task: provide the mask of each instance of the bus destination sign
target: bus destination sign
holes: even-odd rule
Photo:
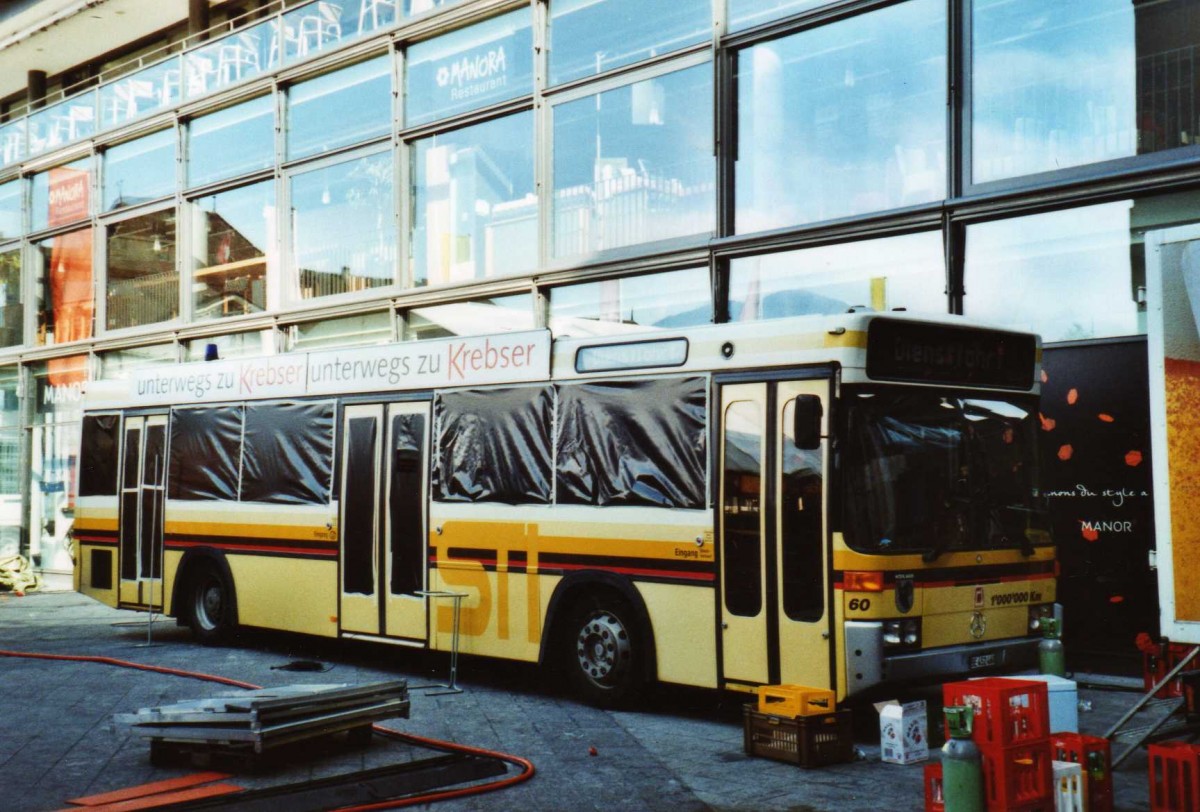
[[[937,324],[880,319],[873,319],[868,328],[867,355],[867,374],[871,379],[928,383],[957,384],[1024,390],[1032,387],[1037,349],[1035,336],[1029,334]]]

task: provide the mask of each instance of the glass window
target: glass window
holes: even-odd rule
[[[420,286],[507,275],[529,270],[537,266],[537,201],[534,183],[533,112],[526,112],[418,140],[412,151],[413,198],[411,235],[413,285]]]
[[[84,159],[34,175],[31,181],[31,229],[35,231],[64,225],[86,219],[90,216],[91,172],[92,163],[90,159]]]
[[[707,267],[689,269],[560,286],[550,291],[550,328],[556,336],[611,334],[629,331],[638,332],[648,327],[673,328],[712,323],[712,300]],[[664,291],[670,291],[670,296],[664,296]]]
[[[211,336],[185,342],[185,361],[219,360],[272,355],[275,351],[275,333],[273,329],[262,330]]]
[[[393,340],[393,332],[391,314],[385,311],[297,324],[292,326],[290,346],[290,351],[306,351],[318,349],[387,343]]]
[[[22,425],[22,411],[18,393],[20,388],[21,370],[16,364],[0,367],[0,427],[12,428]],[[5,468],[1,464],[0,469]]]
[[[596,74],[661,54],[667,53],[711,38],[711,4],[707,2],[678,2],[674,0],[557,0],[551,6],[550,83],[557,84]]]
[[[170,421],[171,433],[168,494],[170,499],[237,501],[238,497],[243,430],[243,407],[239,404],[208,407],[172,408]]]
[[[22,198],[23,184],[19,179],[0,184],[0,241],[18,237],[23,233],[22,220]]]
[[[192,234],[193,318],[197,321],[258,312],[268,307],[268,287],[276,287],[273,242],[275,215],[275,183],[267,181],[201,198],[186,204],[191,213]]]
[[[181,63],[179,57],[174,57],[102,86],[100,92],[101,127],[107,129],[129,122],[178,103],[181,99]]]
[[[187,186],[195,186],[271,167],[274,162],[274,104],[272,96],[265,96],[193,120],[187,125],[188,139]]]
[[[36,243],[37,334],[35,344],[50,345],[92,338],[93,334],[94,301],[93,290],[93,236],[90,227],[64,234]]]
[[[273,21],[261,23],[213,41],[184,55],[187,98],[193,98],[257,76],[270,67],[269,60],[278,54],[272,49],[277,24]]]
[[[124,350],[110,351],[100,354],[100,378],[111,380],[128,380],[132,372],[147,367],[173,364],[177,362],[177,351],[174,344],[169,343],[143,346]]]
[[[109,330],[157,323],[176,319],[179,314],[179,278],[175,263],[176,243],[176,219],[174,210],[170,209],[132,218],[107,226],[106,325]]]
[[[24,159],[26,154],[26,123],[24,119],[19,119],[0,126],[0,168],[18,163]]]
[[[579,256],[598,251],[661,239],[713,232],[715,217],[714,162],[712,144],[712,67],[706,64],[671,73],[554,107],[554,211],[553,244],[555,257]]]
[[[300,61],[394,25],[401,14],[400,0],[324,0],[301,6],[283,15],[283,50],[289,62]],[[404,0],[403,12],[406,16],[451,3],[440,0]],[[276,64],[278,43],[273,43],[270,61],[273,68]]]
[[[76,482],[76,464],[81,424],[82,386],[89,379],[87,355],[77,355],[32,364],[35,398],[35,424],[32,430],[32,456],[29,473],[30,515],[30,556],[34,566],[69,573],[73,567],[68,543],[72,522],[72,483]]]
[[[721,529],[725,607],[732,615],[751,617],[759,615],[762,605],[762,518],[763,444],[764,430],[761,406],[749,401],[735,401],[726,406],[723,423],[723,446],[721,456],[723,469],[721,495],[722,505]]]
[[[295,175],[291,179],[291,230],[293,279],[298,281],[301,299],[309,299],[395,284],[396,234],[394,215],[393,155],[390,151]]]
[[[326,151],[388,134],[391,130],[392,112],[391,58],[384,56],[296,84],[287,91],[287,156],[289,160]]]
[[[1153,4],[1100,0],[1082,4],[1045,4],[1030,0],[975,0],[972,5],[971,146],[973,182],[978,183],[1189,145],[1197,143],[1198,82],[1193,67],[1193,53],[1200,42],[1200,9],[1185,0],[1169,0]]]
[[[0,347],[12,347],[21,345],[23,341],[24,317],[21,290],[21,251],[15,250],[0,252]]]
[[[793,14],[827,4],[833,0],[727,0],[728,16],[728,27],[731,32],[745,29]]]
[[[940,200],[946,196],[946,4],[940,0],[912,0],[746,49],[737,54],[738,129],[735,220],[738,233],[789,226]]]
[[[103,210],[108,211],[171,195],[175,188],[175,131],[169,129],[107,149],[103,157]]]
[[[449,304],[415,308],[404,312],[403,331],[403,340],[417,340],[441,338],[463,335],[478,335],[501,332],[531,330],[535,327],[532,297],[529,293],[477,299]]]
[[[21,551],[22,527],[21,492],[29,465],[23,455],[20,400],[17,394],[22,371],[15,364],[0,368],[0,505],[5,506],[0,513],[0,556],[18,555]]]
[[[415,44],[408,49],[406,68],[405,126],[412,126],[532,92],[532,35],[530,10],[524,8],[482,23]]]
[[[729,266],[728,314],[731,321],[781,318],[800,315],[845,313],[852,306],[865,306],[881,312],[895,308],[945,314],[948,310],[942,239],[940,231],[913,234],[734,259]]]
[[[242,453],[240,500],[280,504],[329,504],[331,499],[335,407],[333,401],[313,402],[294,402],[246,403]]]
[[[92,136],[96,129],[96,96],[94,92],[87,92],[31,113],[28,119],[28,155],[34,156],[74,141]]]
[[[78,489],[78,496],[116,496],[118,492],[119,437],[121,425],[121,414],[105,414],[84,416],[82,423]]]
[[[1138,287],[1144,284],[1141,267],[1135,277],[1130,245],[1132,202],[1127,200],[969,226],[967,231],[964,312],[973,318],[1040,333],[1045,342],[1085,339],[1145,333],[1143,305],[1138,304]]]

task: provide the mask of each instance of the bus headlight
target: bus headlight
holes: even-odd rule
[[[909,619],[884,621],[882,639],[885,647],[920,648],[920,621],[914,617]]]
[[[1042,618],[1054,618],[1054,608],[1053,604],[1041,604],[1028,606],[1029,618],[1029,633],[1034,634],[1040,631]]]

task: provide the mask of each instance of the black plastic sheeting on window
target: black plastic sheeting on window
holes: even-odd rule
[[[370,595],[375,593],[375,502],[377,486],[377,420],[371,417],[349,419],[345,441],[347,448],[342,531],[343,557],[343,590],[347,593]]]
[[[438,456],[434,469],[433,493],[438,501],[464,502],[549,503],[551,496],[551,447],[550,432],[553,397],[552,388],[535,386],[449,392],[438,395],[434,402],[436,424],[438,428]]]
[[[646,505],[694,508],[705,507],[706,391],[703,378],[674,378],[662,380],[603,382],[566,385],[559,387],[559,425],[556,470],[558,502],[594,505]]]
[[[90,415],[83,418],[82,425],[78,496],[111,496],[117,494],[119,463],[118,434],[120,426],[120,415]]]
[[[390,576],[390,590],[392,594],[410,594],[422,589],[425,558],[425,538],[423,517],[424,479],[422,468],[426,429],[426,416],[422,414],[396,414],[392,420],[392,477],[389,495],[392,565]]]
[[[241,451],[243,422],[243,408],[239,404],[211,407],[172,409],[171,424],[170,467],[168,493],[170,499],[236,501],[238,497],[239,460]]]
[[[330,504],[334,426],[334,402],[285,402],[246,404],[241,489],[240,500],[285,504]]]

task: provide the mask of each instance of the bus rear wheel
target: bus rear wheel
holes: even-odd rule
[[[633,624],[634,612],[626,600],[613,596],[597,596],[577,604],[571,618],[566,641],[565,664],[575,690],[590,703],[608,707],[626,705],[637,696],[643,684],[642,648]]]
[[[214,565],[207,564],[200,567],[192,579],[189,603],[189,624],[196,637],[202,642],[208,644],[223,642],[231,636],[234,629],[232,618],[232,588]]]

